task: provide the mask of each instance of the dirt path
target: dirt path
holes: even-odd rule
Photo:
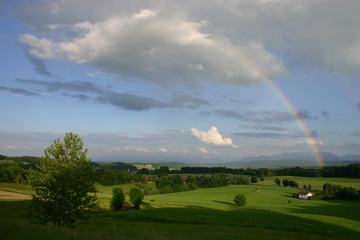
[[[31,196],[23,194],[11,192],[0,191],[0,199],[7,200],[26,200],[31,199]]]

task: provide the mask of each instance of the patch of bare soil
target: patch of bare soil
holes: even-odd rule
[[[23,194],[11,192],[0,191],[0,199],[7,200],[27,200],[31,199],[31,196]]]

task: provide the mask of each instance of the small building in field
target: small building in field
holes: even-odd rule
[[[186,177],[181,177],[182,180],[184,184],[187,183],[188,179],[188,177],[184,176]]]
[[[311,192],[303,191],[302,191],[298,193],[298,197],[299,199],[310,200],[313,195]]]

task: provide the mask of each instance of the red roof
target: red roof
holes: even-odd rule
[[[123,205],[120,209],[120,211],[124,211],[135,210],[137,209],[133,206],[129,205]]]

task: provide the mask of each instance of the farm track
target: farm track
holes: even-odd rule
[[[24,194],[16,193],[12,192],[0,191],[0,199],[3,200],[27,200],[31,199],[31,196]]]

